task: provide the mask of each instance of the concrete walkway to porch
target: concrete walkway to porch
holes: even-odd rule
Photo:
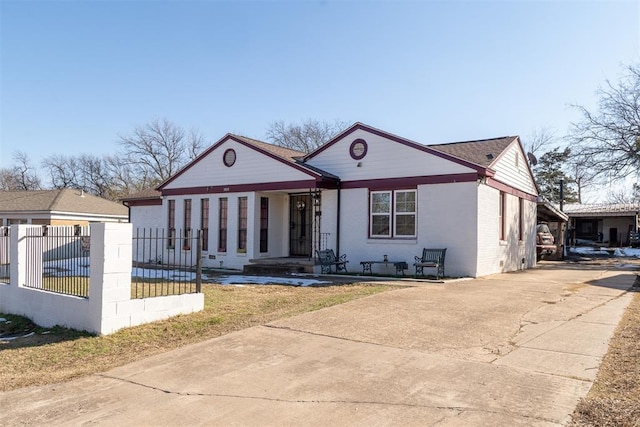
[[[537,269],[445,284],[422,283],[241,331],[146,359],[104,373],[53,386],[23,389],[0,394],[0,425],[261,425],[457,425],[560,425],[567,422],[578,400],[588,393],[613,332],[633,294],[627,292],[636,278],[635,272],[620,269],[564,264],[555,267],[548,263]]]

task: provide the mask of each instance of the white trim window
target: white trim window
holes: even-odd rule
[[[416,232],[417,190],[396,190],[394,191],[372,191],[370,194],[370,237],[379,238],[409,238],[416,237]]]

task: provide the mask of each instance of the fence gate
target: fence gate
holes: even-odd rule
[[[202,274],[202,250],[203,234],[202,230],[150,229],[139,228],[135,230],[133,240],[132,298],[140,298],[201,292]]]
[[[89,294],[90,250],[90,226],[50,226],[44,225],[40,227],[29,227],[26,232],[26,258],[27,270],[25,286],[32,288],[87,298]]]

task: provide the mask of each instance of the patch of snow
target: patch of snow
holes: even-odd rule
[[[329,282],[313,279],[305,279],[297,277],[293,278],[262,276],[230,275],[228,276],[221,276],[217,278],[216,282],[223,285],[241,285],[252,284],[257,285],[276,284],[300,286],[308,286],[316,284],[324,284]]]
[[[636,265],[632,264],[616,264],[615,267],[621,269],[628,269],[635,270],[640,269],[640,267]]]
[[[184,271],[180,270],[170,269],[172,270],[158,269],[148,269],[144,268],[134,267],[132,270],[132,277],[140,277],[158,279],[164,279],[168,280],[170,279],[184,281],[195,281],[196,276],[195,272]]]
[[[47,261],[43,263],[43,270],[46,275],[58,277],[65,276],[76,276],[89,277],[90,257],[76,257],[78,258],[73,258],[57,260]]]
[[[20,338],[26,338],[34,335],[36,333],[32,332],[24,335],[4,336],[0,337],[0,340],[5,341],[9,341],[14,340]]]
[[[571,247],[568,252],[580,255],[601,255],[617,257],[636,257],[640,258],[640,248],[605,248],[583,247]]]

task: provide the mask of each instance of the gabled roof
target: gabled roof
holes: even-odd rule
[[[362,123],[356,122],[350,127],[314,151],[305,156],[304,161],[311,159],[348,135],[359,129],[400,143],[477,170],[481,174],[489,176],[493,176],[494,172],[489,167],[494,161],[488,163],[486,158],[487,148],[491,148],[491,151],[497,151],[493,155],[493,159],[497,159],[504,151],[517,137],[502,137],[488,140],[474,141],[469,141],[460,143],[433,145],[424,145]],[[493,142],[485,146],[483,141],[491,141]],[[460,144],[456,147],[447,147],[455,144]],[[478,155],[473,153],[479,149]],[[501,146],[502,150],[498,150]],[[485,155],[485,159],[481,158]]]
[[[250,145],[270,153],[285,160],[296,162],[296,159],[304,157],[305,153],[283,147],[274,145],[269,143],[250,138],[244,136],[229,134],[235,138],[243,141]]]
[[[311,176],[316,179],[333,181],[336,177],[317,168],[312,168],[299,161],[306,155],[302,152],[274,145],[269,143],[246,137],[229,133],[222,138],[171,177],[156,188],[161,191],[167,185],[207,156],[222,144],[228,140],[232,140],[272,158],[297,169]]]
[[[640,211],[640,203],[632,203],[614,204],[601,203],[597,204],[565,204],[562,210],[570,216],[632,216],[638,214]]]
[[[94,196],[75,189],[60,189],[56,190],[18,191],[0,191],[0,212],[61,212],[85,214],[116,216],[128,216],[128,210],[124,205]]]
[[[150,200],[159,199],[163,196],[161,192],[153,188],[149,188],[136,193],[131,194],[121,199],[122,201],[143,200]]]
[[[429,147],[456,157],[487,168],[491,167],[498,159],[503,152],[519,137],[515,136],[505,136],[496,138],[479,140],[429,145]]]

